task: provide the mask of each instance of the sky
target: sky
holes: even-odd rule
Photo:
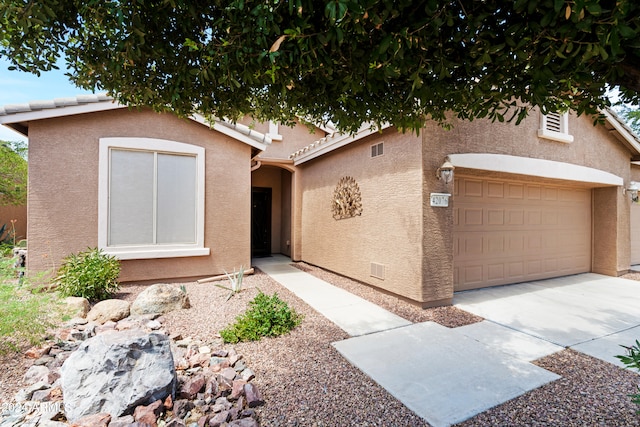
[[[11,104],[19,104],[39,100],[52,100],[56,98],[67,97],[72,97],[83,94],[92,93],[87,91],[80,89],[73,85],[65,75],[63,70],[56,70],[44,73],[39,77],[33,74],[17,71],[8,71],[10,64],[4,58],[0,58],[0,106]],[[26,141],[26,138],[20,134],[13,131],[5,126],[0,125],[0,140],[17,141]]]

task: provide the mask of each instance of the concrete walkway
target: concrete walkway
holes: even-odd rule
[[[254,259],[253,265],[269,275],[348,333],[352,338],[332,344],[348,360],[434,427],[444,427],[464,420],[546,383],[558,379],[557,375],[534,365],[530,361],[562,349],[558,346],[542,340],[489,322],[485,322],[454,329],[450,329],[433,322],[414,324],[362,299],[291,266],[288,258],[280,256]]]
[[[289,257],[276,256],[254,260],[253,264],[294,293],[349,334],[351,338],[332,344],[348,360],[434,427],[442,427],[457,423],[556,379],[556,375],[529,362],[569,347],[620,366],[614,355],[624,353],[621,344],[630,345],[640,338],[640,282],[592,274],[584,274],[548,280],[455,293],[454,306],[486,318],[481,322],[453,329],[431,322],[413,324],[367,301],[291,266]]]
[[[253,264],[300,298],[317,311],[337,325],[351,336],[359,336],[410,325],[410,322],[370,302],[319,279],[292,266],[289,258],[282,256],[253,259]]]

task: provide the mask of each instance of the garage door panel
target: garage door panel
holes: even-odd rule
[[[479,180],[471,179],[465,179],[463,185],[461,193],[466,197],[483,197],[483,181]]]
[[[589,189],[574,188],[535,183],[514,182],[502,180],[457,177],[454,203],[454,278],[455,290],[470,289],[552,277],[589,271],[591,262],[591,198]]]

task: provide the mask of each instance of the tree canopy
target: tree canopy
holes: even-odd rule
[[[0,141],[0,206],[17,205],[26,205],[27,201],[27,181],[28,167],[26,158],[27,154],[27,145],[21,142],[14,142]]]
[[[288,122],[297,116],[320,122],[332,121],[341,130],[354,131],[364,122],[389,122],[403,129],[418,129],[427,117],[443,122],[451,113],[463,119],[486,117],[499,120],[522,119],[530,106],[539,106],[545,111],[572,109],[590,115],[609,103],[604,95],[609,86],[619,86],[624,101],[637,103],[640,90],[640,3],[635,0],[486,0],[482,1],[394,0],[56,0],[3,0],[0,4],[0,56],[6,57],[19,69],[36,73],[53,68],[58,58],[65,56],[71,80],[84,89],[107,91],[123,103],[148,106],[185,115],[195,112],[234,119],[249,113],[256,118]]]

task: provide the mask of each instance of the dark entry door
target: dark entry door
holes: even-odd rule
[[[251,229],[252,241],[252,256],[269,256],[271,253],[271,220],[272,188],[252,187],[252,225]]]

